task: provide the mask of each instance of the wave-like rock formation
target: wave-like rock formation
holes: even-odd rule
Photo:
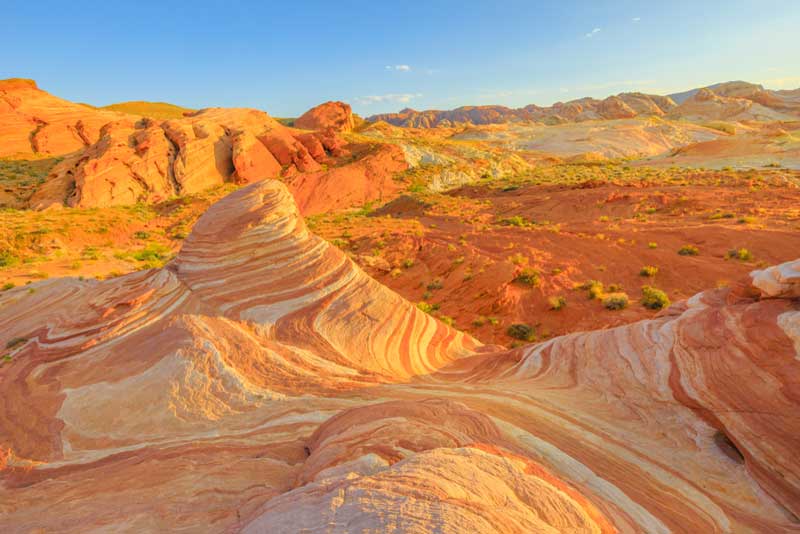
[[[513,350],[486,346],[432,318],[364,274],[342,253],[308,231],[286,186],[270,180],[252,184],[222,199],[200,218],[178,256],[166,267],[102,281],[54,279],[0,293],[0,343],[7,349],[0,374],[0,532],[98,532],[121,531],[256,532],[473,532],[798,532],[800,528],[800,381],[800,261],[755,272],[746,284],[702,293],[650,320],[608,330],[573,334]]]

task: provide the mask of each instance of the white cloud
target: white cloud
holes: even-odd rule
[[[385,70],[407,72],[411,70],[410,66],[406,64],[401,64],[397,65],[387,65],[385,66]]]
[[[410,102],[411,100],[422,96],[422,93],[388,93],[390,94],[378,95],[372,95],[354,98],[354,102],[360,105],[368,105],[384,103],[401,103],[405,104]]]
[[[590,32],[585,34],[585,38],[591,38],[596,34],[602,30],[599,28],[595,28]]]
[[[640,17],[635,17],[631,19],[633,23],[638,23],[641,19]]]

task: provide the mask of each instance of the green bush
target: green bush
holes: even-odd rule
[[[433,290],[437,290],[443,288],[443,282],[439,279],[437,278],[427,284],[427,289],[432,291]]]
[[[524,227],[531,225],[524,217],[517,215],[503,219],[499,222],[503,225],[509,226]]]
[[[0,250],[0,268],[5,267],[13,266],[19,262],[19,258],[10,251],[8,250]]]
[[[696,246],[692,245],[685,245],[678,250],[678,254],[684,256],[695,256],[699,255],[699,250]]]
[[[644,266],[640,271],[640,275],[644,277],[653,277],[657,274],[659,270],[658,267],[647,265],[649,266]]]
[[[596,280],[589,280],[580,286],[581,289],[589,291],[588,292],[589,299],[596,299],[601,298],[604,292],[604,285],[600,282]]]
[[[641,304],[647,308],[656,310],[665,308],[670,305],[670,300],[665,292],[651,286],[642,286],[642,295]]]
[[[416,306],[422,311],[429,314],[439,309],[440,305],[438,304],[430,304],[424,301],[420,301]]]
[[[454,326],[454,320],[452,317],[444,315],[440,315],[439,314],[438,319],[449,326]]]
[[[548,298],[549,309],[556,311],[563,309],[566,305],[566,301],[565,297],[561,296],[553,296]]]
[[[620,292],[621,293],[613,293],[608,295],[603,299],[602,303],[605,308],[611,310],[620,310],[625,308],[628,306],[629,300],[628,295]]]
[[[731,250],[727,253],[727,257],[733,259],[737,259],[743,261],[749,261],[753,259],[753,255],[748,249],[744,248],[735,249]]]
[[[535,330],[532,326],[525,324],[513,324],[508,328],[507,333],[510,337],[524,341],[532,342],[536,340],[536,335]]]
[[[537,287],[540,283],[540,274],[537,270],[530,268],[525,268],[514,278],[514,282],[522,283],[529,285],[533,287]]]

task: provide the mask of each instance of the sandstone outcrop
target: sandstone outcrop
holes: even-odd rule
[[[295,120],[294,125],[298,128],[313,130],[326,130],[330,129],[336,132],[347,132],[352,131],[355,125],[354,119],[350,105],[339,101],[330,101],[319,105],[309,110]]]
[[[244,183],[287,175],[320,172],[331,159],[348,155],[344,140],[331,130],[304,133],[285,127],[263,112],[244,108],[210,108],[190,114],[183,119],[162,120],[126,118],[109,123],[101,128],[99,141],[73,154],[57,165],[43,186],[31,197],[30,206],[39,209],[62,204],[74,207],[97,207],[161,201],[173,196],[196,193],[227,182]]]
[[[76,151],[92,144],[99,139],[101,128],[107,123],[125,117],[124,114],[97,109],[63,100],[39,89],[34,81],[21,79],[0,80],[0,157],[9,156],[28,156],[37,154],[62,155]]]
[[[0,293],[0,346],[7,347],[0,373],[0,529],[4,532],[56,531],[357,532],[796,532],[800,505],[800,424],[796,415],[800,406],[800,304],[797,300],[798,261],[755,273],[739,288],[710,290],[669,308],[656,318],[612,329],[572,334],[512,350],[484,345],[432,318],[364,274],[344,254],[308,231],[286,186],[267,179],[233,192],[200,218],[177,257],[165,267],[107,280],[51,279]]]

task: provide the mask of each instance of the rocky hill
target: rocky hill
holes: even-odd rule
[[[12,79],[0,82],[0,156],[19,158],[59,156],[51,171],[25,200],[15,200],[13,204],[40,209],[61,206],[89,208],[160,202],[172,197],[195,194],[224,183],[246,184],[256,180],[279,177],[286,181],[306,213],[346,206],[359,206],[400,189],[391,177],[409,167],[400,148],[386,143],[349,143],[340,135],[352,131],[355,120],[349,105],[333,101],[314,107],[297,120],[297,128],[287,127],[262,111],[243,108],[211,108],[195,111],[158,103],[131,102],[109,107],[116,111],[68,102],[39,89],[33,81]],[[13,198],[13,188],[2,192]]]
[[[794,532],[800,510],[799,422],[800,261],[757,271],[734,287],[703,292],[652,319],[612,329],[578,333],[511,350],[484,345],[432,318],[364,274],[341,252],[308,231],[287,188],[277,181],[267,180],[240,189],[211,207],[199,220],[175,260],[165,267],[107,280],[52,279],[0,293],[0,346],[5,347],[0,375],[0,528],[3,532],[176,530],[214,532],[540,532]]]
[[[559,102],[547,107],[531,105],[520,108],[510,108],[502,106],[468,106],[446,111],[436,110],[419,111],[408,108],[399,112],[374,115],[366,119],[371,122],[383,121],[397,126],[427,128],[469,124],[473,125],[500,124],[512,122],[537,122],[549,124],[655,116],[664,116],[702,121],[713,120],[756,121],[797,120],[800,116],[800,90],[790,91],[779,91],[765,90],[763,86],[744,82],[727,82],[666,96],[638,93],[623,93],[600,100],[592,98],[583,98],[566,102]]]
[[[497,124],[509,122],[535,121],[550,124],[591,120],[629,118],[641,115],[654,116],[662,116],[676,105],[667,97],[637,93],[623,93],[602,100],[584,98],[564,103],[560,102],[548,107],[542,107],[531,105],[521,108],[510,108],[502,106],[468,106],[446,111],[431,110],[425,111],[418,111],[408,108],[396,113],[374,115],[368,118],[370,122],[383,121],[398,126],[427,128],[460,124]]]

